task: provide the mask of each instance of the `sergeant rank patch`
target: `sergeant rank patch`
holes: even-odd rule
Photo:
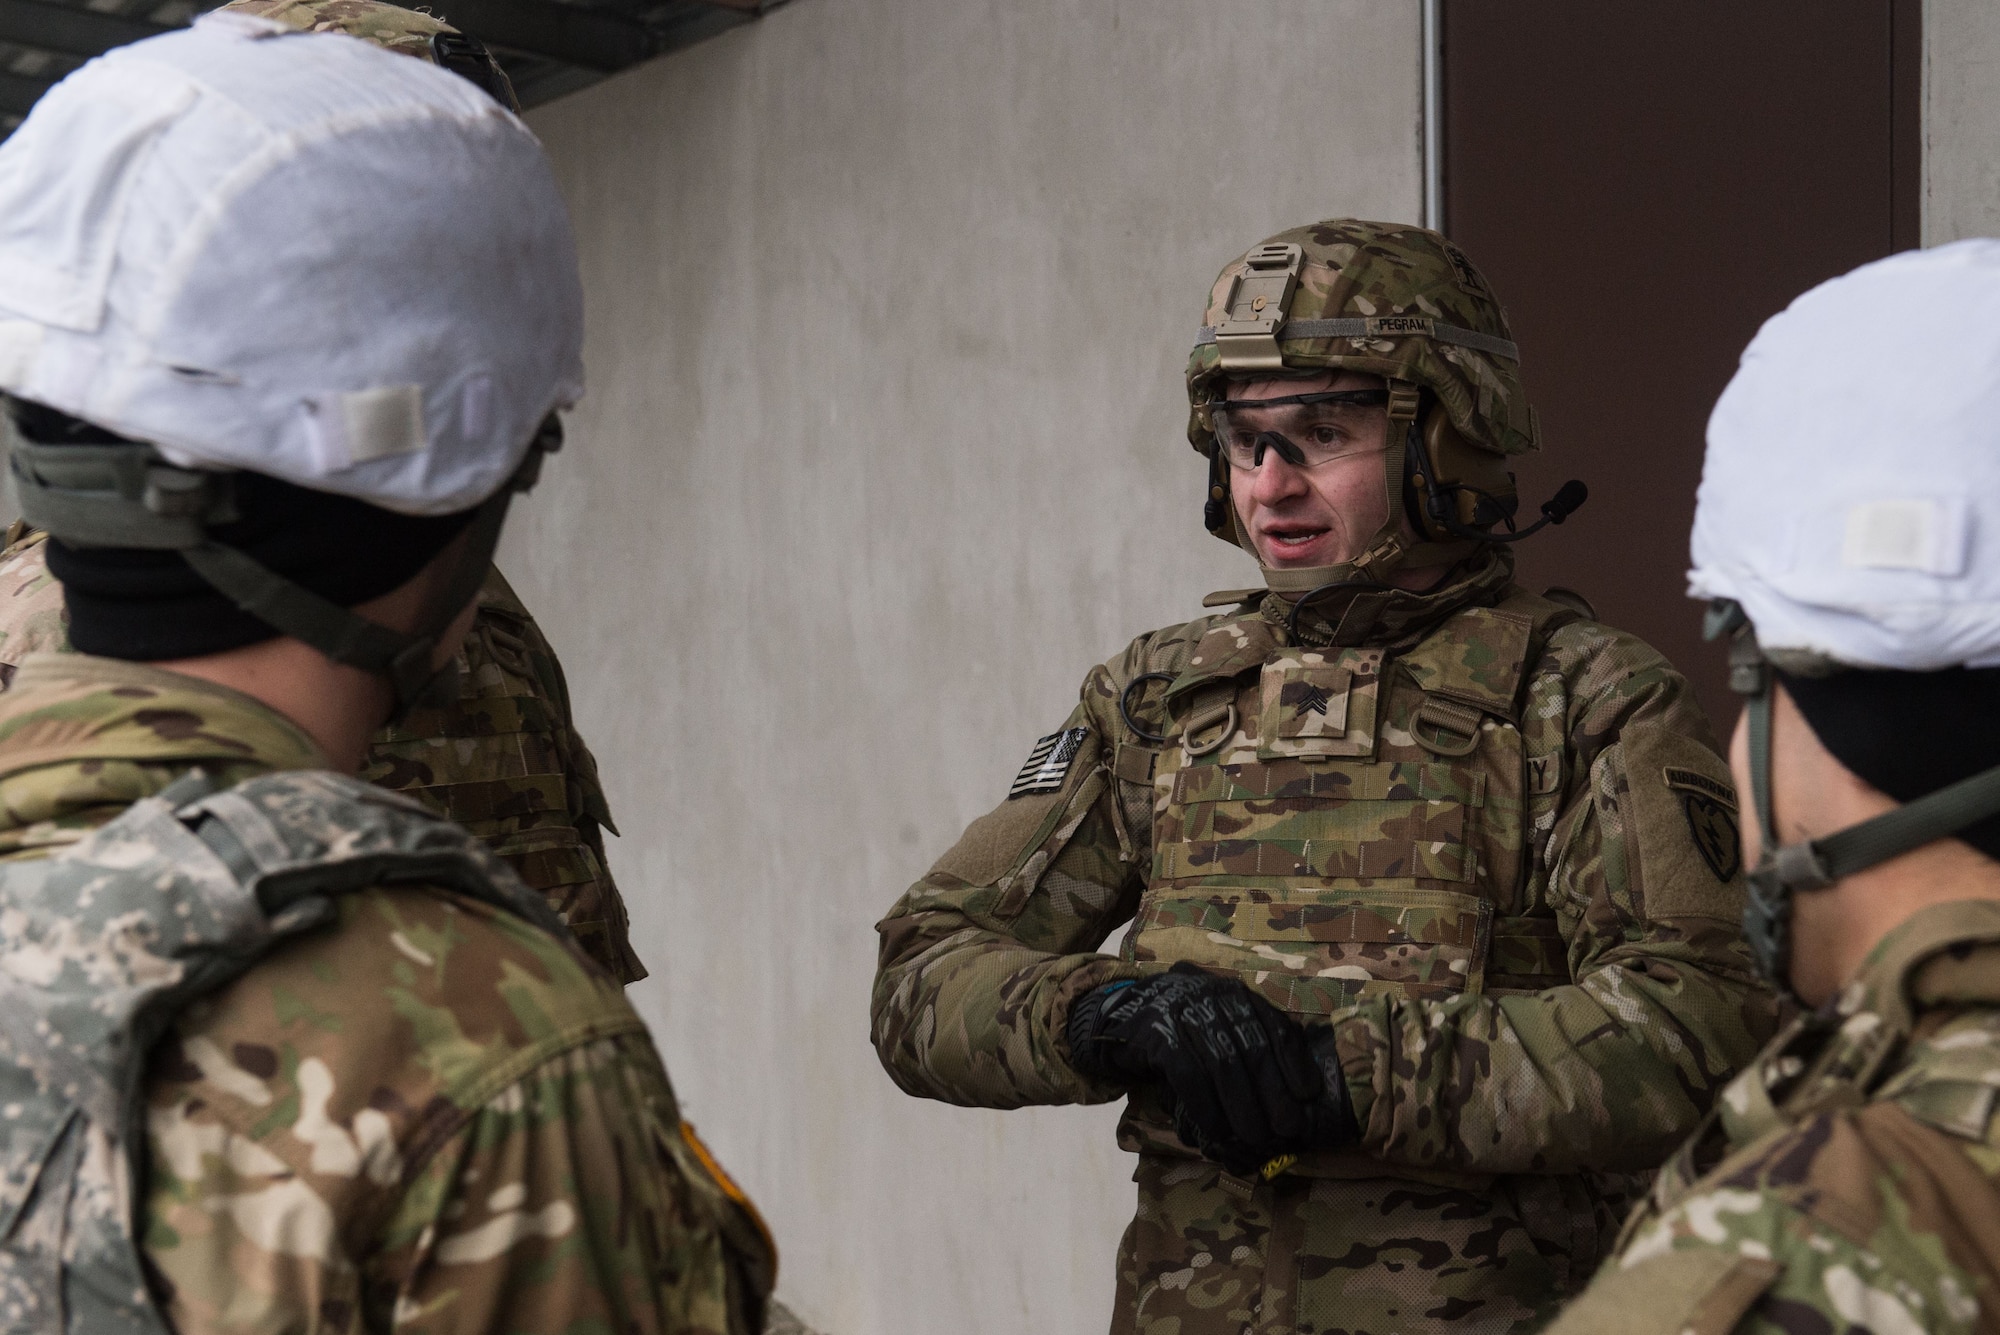
[[[1077,726],[1038,739],[1009,789],[1008,798],[1057,791],[1062,785],[1072,763],[1089,733],[1089,729]]]
[[[1695,771],[1669,767],[1664,772],[1667,784],[1679,793],[1693,842],[1703,859],[1719,880],[1726,883],[1733,879],[1742,864],[1734,793],[1729,787]]]

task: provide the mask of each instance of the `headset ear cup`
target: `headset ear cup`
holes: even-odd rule
[[[1512,474],[1506,466],[1506,456],[1473,444],[1461,434],[1442,405],[1433,404],[1424,420],[1425,451],[1436,476],[1425,479],[1427,489],[1442,488],[1450,503],[1447,512],[1457,524],[1481,530],[1494,528],[1516,512],[1518,497]],[[1426,512],[1425,533],[1440,540],[1453,536],[1433,527]]]
[[[1428,450],[1427,431],[1420,431],[1416,422],[1409,427],[1409,438],[1404,451],[1403,482],[1403,507],[1407,521],[1423,541],[1440,541],[1446,538],[1429,514],[1429,502],[1432,489],[1432,468]]]
[[[1454,542],[1463,538],[1446,527],[1445,519],[1465,522],[1457,507],[1449,503],[1458,495],[1450,484],[1459,480],[1452,466],[1464,445],[1444,409],[1427,394],[1425,411],[1419,423],[1412,423],[1405,467],[1405,508],[1412,525],[1423,539],[1434,542]],[[1432,514],[1432,508],[1441,494],[1447,502],[1443,517]]]
[[[1218,451],[1210,456],[1210,469],[1203,509],[1204,525],[1212,535],[1250,551],[1238,528],[1227,466],[1223,464]]]

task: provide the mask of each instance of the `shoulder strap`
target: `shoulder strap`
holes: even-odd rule
[[[550,909],[475,839],[408,799],[330,772],[289,772],[262,776],[220,792],[200,773],[186,777],[51,859],[0,866],[0,1104],[10,1115],[0,1119],[0,1306],[13,1330],[162,1334],[166,1328],[143,1279],[133,1211],[141,1173],[143,1072],[147,1053],[187,1004],[232,982],[286,939],[332,920],[338,895],[379,885],[421,883],[442,886],[511,911],[565,940],[568,933]]]
[[[1557,630],[1583,620],[1595,620],[1594,608],[1577,592],[1558,586],[1552,587],[1542,595],[1531,594],[1517,585],[1510,585],[1504,592],[1497,609],[1529,616],[1533,623],[1535,638],[1538,646]]]
[[[1496,605],[1462,608],[1399,658],[1402,666],[1429,696],[1437,697],[1511,720],[1518,707],[1521,687],[1553,632],[1584,617],[1576,610],[1510,585]]]
[[[569,935],[559,916],[478,838],[439,818],[414,799],[333,772],[295,771],[261,776],[187,804],[175,814],[209,847],[272,919],[297,911],[301,904],[379,885],[422,883],[442,886],[506,909],[562,939]]]
[[[1180,636],[1162,646],[1160,671],[1172,671],[1176,673],[1166,692],[1174,700],[1207,683],[1225,680],[1259,666],[1269,658],[1279,642],[1274,628],[1257,611],[1245,609],[1191,624],[1183,630],[1201,629],[1200,637]]]

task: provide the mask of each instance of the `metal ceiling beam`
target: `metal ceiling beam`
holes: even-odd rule
[[[33,0],[0,0],[0,40],[51,52],[89,58],[115,47],[174,30],[151,22]]]
[[[448,0],[452,23],[498,50],[556,63],[553,72],[528,80],[530,85],[548,84],[547,96],[555,96],[583,83],[699,41],[777,7],[784,0],[689,0],[650,24],[621,14],[556,0]],[[0,42],[83,60],[113,48],[175,30],[179,25],[165,25],[46,0],[0,0]],[[54,80],[0,73],[0,114],[24,116]],[[217,0],[200,0],[200,8],[209,8]],[[422,0],[395,0],[413,6]]]
[[[53,85],[50,81],[0,72],[0,113],[26,116],[33,104]]]
[[[451,0],[446,8],[451,24],[491,46],[547,58],[608,74],[652,57],[660,48],[655,34],[643,23],[612,14],[544,0]]]

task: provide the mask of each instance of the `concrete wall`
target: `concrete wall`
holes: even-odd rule
[[[1414,218],[1420,204],[1418,4],[1344,0],[797,0],[758,23],[535,112],[577,217],[587,286],[589,394],[540,490],[518,511],[502,561],[560,649],[625,835],[611,851],[652,978],[636,987],[693,1120],[768,1213],[785,1251],[781,1291],[813,1324],[836,1334],[1102,1332],[1110,1309],[1114,1247],[1131,1208],[1130,1160],[1112,1144],[1112,1109],[981,1112],[909,1099],[891,1084],[866,1041],[875,920],[975,816],[996,803],[1032,741],[1064,719],[1085,670],[1144,629],[1197,614],[1203,592],[1250,581],[1255,567],[1199,529],[1200,467],[1184,438],[1180,369],[1215,269],[1269,231],[1326,215]]]
[[[2000,235],[2000,8],[1990,0],[1926,0],[1924,19],[1924,166],[1923,241],[1928,246],[1970,236]]]

